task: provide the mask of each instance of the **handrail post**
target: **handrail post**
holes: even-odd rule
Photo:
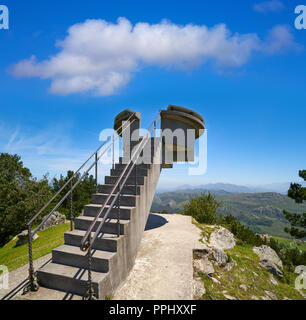
[[[89,235],[88,240],[89,245],[88,250],[88,277],[87,286],[88,286],[87,297],[85,297],[89,300],[96,300],[96,299],[92,285],[92,244],[91,235]]]
[[[120,206],[121,206],[120,201],[121,191],[120,184],[119,182],[118,190],[119,196],[118,194],[117,203],[118,212],[117,215],[117,236],[119,239],[120,235],[120,225],[121,211],[120,213],[121,209]]]
[[[135,168],[135,196],[137,196],[137,161],[136,159]]]
[[[29,259],[29,284],[24,289],[24,293],[28,292],[29,290],[32,291],[37,291],[39,287],[36,279],[35,274],[33,263],[32,243],[32,237],[31,224],[29,224],[28,229],[28,241]]]
[[[72,181],[71,179],[70,186],[70,191],[71,189],[70,194],[70,228],[72,232],[73,230],[73,196],[72,185]]]
[[[115,169],[115,152],[114,148],[115,144],[114,136],[113,134],[112,141],[112,169]]]
[[[96,188],[96,192],[98,192],[98,151],[95,155],[95,176]]]
[[[154,121],[154,137],[156,137],[156,125],[157,127],[156,121]]]

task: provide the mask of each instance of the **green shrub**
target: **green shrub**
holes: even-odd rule
[[[202,193],[201,195],[197,196],[191,198],[188,203],[184,205],[184,215],[188,215],[191,216],[200,223],[213,224],[217,221],[217,209],[221,206],[221,202],[217,201],[214,195],[210,193]]]

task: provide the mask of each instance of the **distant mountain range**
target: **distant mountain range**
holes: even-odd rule
[[[286,182],[282,183],[273,183],[264,185],[252,186],[246,186],[224,183],[212,183],[196,186],[189,185],[185,184],[175,189],[165,188],[160,188],[159,192],[175,191],[198,190],[203,189],[201,190],[216,191],[218,192],[223,191],[229,193],[248,193],[271,192],[275,192],[283,194],[287,194],[287,192],[290,186],[290,182]]]

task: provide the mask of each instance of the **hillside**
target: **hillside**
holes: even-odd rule
[[[306,212],[306,204],[297,204],[291,199],[285,195],[271,192],[265,193],[231,193],[221,190],[215,190],[211,192],[216,195],[217,200],[222,201],[223,205],[218,212],[227,215],[233,215],[242,223],[249,227],[254,231],[258,233],[267,233],[275,236],[288,237],[288,236],[283,230],[287,223],[282,213],[284,209],[293,212],[301,213]],[[176,192],[168,192],[156,195],[153,202],[152,209],[153,212],[161,212],[162,210],[166,210],[170,213],[181,212],[185,203],[194,195],[208,191],[203,189],[193,189]]]
[[[203,245],[202,249],[194,250],[193,256],[194,276],[194,298],[202,300],[306,300],[305,290],[298,290],[295,287],[295,281],[297,274],[287,269],[275,252],[269,247],[265,245],[257,248],[240,242],[226,229],[219,226],[216,226],[194,223],[201,231],[202,236],[199,240]],[[266,268],[262,261],[269,261],[271,266],[274,265],[273,269]],[[278,274],[274,274],[277,269]]]

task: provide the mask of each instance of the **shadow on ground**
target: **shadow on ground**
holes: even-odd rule
[[[164,218],[158,215],[150,213],[149,215],[145,229],[145,231],[146,231],[157,228],[162,227],[164,225],[168,223],[168,221]]]

